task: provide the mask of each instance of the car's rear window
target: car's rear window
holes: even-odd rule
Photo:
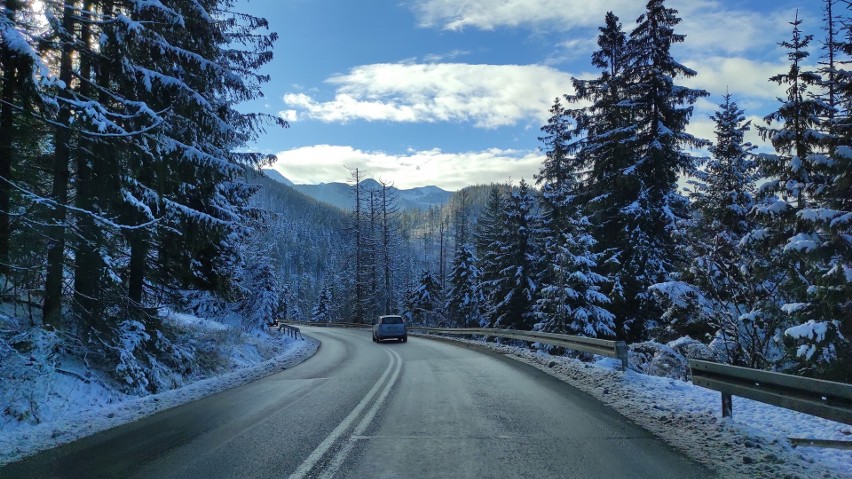
[[[402,324],[403,322],[401,317],[383,317],[381,321],[382,324]]]

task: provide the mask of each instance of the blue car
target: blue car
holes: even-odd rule
[[[402,317],[397,315],[384,315],[379,317],[373,328],[372,338],[373,342],[379,342],[386,339],[397,339],[403,342],[407,342],[407,330]]]

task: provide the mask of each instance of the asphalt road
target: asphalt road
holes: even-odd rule
[[[362,478],[550,478],[679,478],[712,477],[710,472],[678,454],[646,432],[588,396],[534,368],[486,350],[413,337],[406,343],[372,344],[368,330],[302,328],[323,343],[316,355],[295,368],[40,454],[0,469],[0,478],[89,478],[108,477],[185,478],[258,478],[339,477]]]

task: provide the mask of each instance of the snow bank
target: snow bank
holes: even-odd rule
[[[215,321],[167,311],[163,316],[165,320],[192,334],[196,340],[217,343],[218,349],[217,364],[208,365],[220,375],[196,381],[176,389],[141,397],[121,393],[107,374],[90,369],[83,363],[69,355],[51,353],[58,341],[54,333],[40,332],[34,335],[36,339],[27,355],[16,351],[0,351],[4,356],[18,362],[9,378],[4,375],[0,392],[0,466],[28,456],[150,415],[257,379],[294,366],[313,355],[319,343],[309,338],[300,340],[262,333],[248,334]]]

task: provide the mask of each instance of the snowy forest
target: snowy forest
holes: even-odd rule
[[[0,347],[6,369],[20,362],[22,370],[3,371],[11,378],[29,375],[35,364],[46,360],[57,368],[60,357],[76,357],[95,368],[111,372],[127,391],[151,392],[181,384],[197,366],[199,346],[163,322],[157,313],[160,306],[199,311],[246,310],[261,294],[267,268],[247,260],[246,250],[276,225],[251,200],[258,187],[248,181],[250,173],[275,158],[246,151],[246,146],[264,129],[288,126],[277,117],[237,111],[236,105],[259,96],[267,77],[257,72],[271,59],[271,48],[278,35],[268,31],[266,20],[232,11],[233,0],[214,0],[161,2],[100,0],[31,2],[7,0],[0,16],[0,64],[3,78],[0,109],[0,285],[4,308]],[[246,329],[254,327],[259,314],[251,311],[241,316]]]
[[[252,140],[267,129],[288,127],[280,117],[240,111],[240,104],[259,97],[276,38],[264,19],[234,11],[234,0],[91,0],[30,2],[6,0],[0,19],[0,247],[0,358],[12,376],[25,370],[32,354],[72,356],[111,374],[128,392],[147,393],[178,386],[198,368],[212,368],[204,345],[174,328],[160,313],[165,308],[229,322],[250,333],[263,334],[275,319],[372,323],[376,315],[398,313],[417,324],[538,330],[661,345],[688,337],[726,363],[852,382],[852,72],[848,71],[852,40],[848,1],[826,0],[823,25],[805,25],[791,17],[789,38],[777,39],[790,68],[767,79],[783,86],[787,94],[761,124],[750,124],[734,92],[712,92],[724,98],[713,117],[716,138],[702,139],[686,133],[695,102],[711,94],[679,84],[697,74],[672,57],[672,46],[686,40],[677,30],[680,18],[660,0],[650,0],[646,12],[626,28],[612,11],[603,20],[591,60],[599,75],[564,86],[569,93],[555,100],[539,138],[544,161],[532,183],[471,186],[454,193],[448,204],[426,210],[400,209],[391,181],[365,182],[367,171],[351,170],[352,209],[348,212],[317,202],[261,174],[276,158],[249,151]],[[761,152],[744,138],[754,129],[775,151]]]
[[[539,141],[546,158],[535,181],[539,191],[522,181],[518,187],[495,186],[475,215],[463,190],[442,214],[439,255],[401,299],[404,312],[412,321],[455,326],[480,326],[546,331],[640,342],[669,342],[688,337],[707,346],[709,357],[736,365],[789,372],[849,382],[852,378],[852,129],[852,72],[847,70],[852,47],[849,2],[824,1],[824,25],[808,27],[821,35],[817,44],[798,18],[790,18],[790,38],[779,40],[790,68],[767,79],[783,86],[787,94],[761,124],[752,125],[736,101],[736,92],[726,92],[714,115],[715,139],[696,138],[686,131],[696,101],[710,93],[677,84],[697,73],[677,62],[670,48],[686,38],[676,32],[681,19],[660,0],[652,0],[629,34],[615,13],[606,14],[591,61],[600,72],[596,79],[573,79],[573,92],[555,100]],[[761,153],[744,138],[751,128],[772,145],[774,153]],[[354,273],[362,284],[356,301],[369,301],[370,272]]]

